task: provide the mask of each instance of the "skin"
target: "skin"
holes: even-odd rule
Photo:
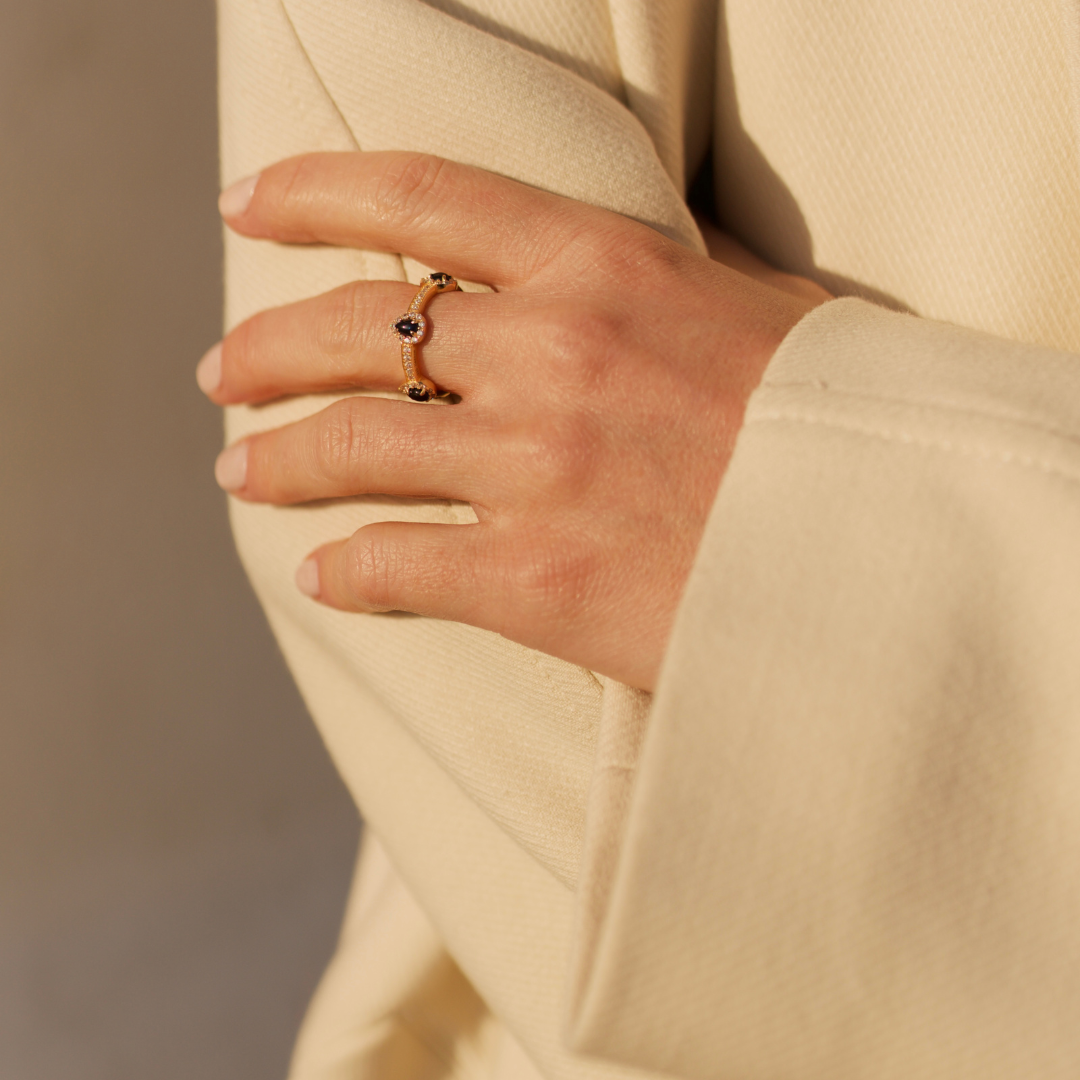
[[[457,499],[472,504],[478,524],[375,523],[317,549],[298,571],[298,586],[323,604],[356,612],[400,610],[469,623],[644,689],[654,688],[677,606],[752,393],[780,342],[800,318],[829,295],[812,282],[775,271],[712,226],[704,226],[713,259],[697,255],[630,219],[441,159],[405,153],[308,154],[275,165],[222,195],[222,211],[228,226],[244,236],[402,252],[459,278],[492,285],[494,293],[442,293],[427,310],[432,329],[420,352],[421,371],[461,402],[420,404],[367,397],[347,398],[300,422],[249,438],[222,452],[218,480],[239,499],[280,504],[369,493]],[[415,285],[362,280],[316,298],[258,314],[233,330],[200,364],[199,383],[221,405],[344,388],[396,389],[402,379],[399,344],[389,325],[410,305]]]

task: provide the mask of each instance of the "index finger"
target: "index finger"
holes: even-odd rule
[[[222,194],[219,207],[228,225],[242,235],[295,243],[322,243],[403,253],[464,278],[502,287],[523,284],[558,253],[569,215],[602,212],[489,172],[433,156],[395,151],[319,153],[303,155],[272,165],[257,176],[236,183]]]

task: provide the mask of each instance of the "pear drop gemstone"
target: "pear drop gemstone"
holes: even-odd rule
[[[420,314],[406,314],[400,318],[393,324],[393,328],[404,342],[415,343],[422,339],[426,326],[425,320]]]

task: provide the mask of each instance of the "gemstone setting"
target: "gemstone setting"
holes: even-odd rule
[[[427,324],[425,317],[418,312],[408,312],[393,323],[392,328],[403,343],[414,344],[421,342],[426,332]]]
[[[435,293],[459,288],[457,281],[448,273],[438,271],[421,278],[419,288],[406,312],[391,324],[391,329],[400,342],[402,365],[406,380],[398,389],[411,400],[418,402],[427,402],[438,398],[440,394],[434,383],[418,373],[419,366],[418,347],[428,333],[429,325],[423,311],[427,301]]]

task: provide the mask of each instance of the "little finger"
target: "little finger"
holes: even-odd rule
[[[394,522],[377,522],[360,529],[347,540],[327,544],[312,553],[296,572],[296,583],[303,592],[325,604],[342,610],[363,612],[401,610],[437,618],[490,626],[498,617],[499,606],[497,530],[486,524],[458,525]]]

